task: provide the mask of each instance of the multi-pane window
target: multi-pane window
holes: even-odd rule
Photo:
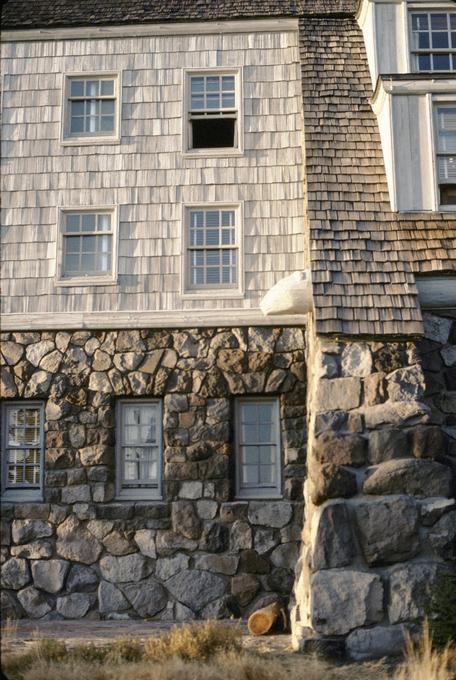
[[[449,71],[456,70],[456,12],[439,12],[411,12],[411,45],[412,69],[417,72],[426,71]]]
[[[278,399],[240,399],[236,405],[237,479],[237,496],[242,497],[276,497],[281,495],[281,456]]]
[[[66,114],[65,137],[70,139],[84,137],[112,137],[116,135],[118,104],[117,87],[117,76],[71,76],[66,79],[66,103],[67,109]]]
[[[188,150],[197,149],[224,148],[236,149],[239,145],[239,105],[237,101],[237,73],[222,73],[206,72],[208,73],[188,74],[188,80],[189,100],[188,105],[189,126],[188,139]]]
[[[161,403],[157,401],[130,400],[118,403],[117,424],[117,492],[119,497],[138,498],[161,498],[162,444]]]
[[[62,223],[61,227],[62,241],[62,256],[61,279],[71,279],[85,277],[111,277],[113,267],[114,219],[114,211],[66,211],[62,213]]]
[[[3,435],[2,456],[2,494],[13,499],[17,497],[40,498],[42,489],[43,465],[43,408],[40,403],[4,403],[2,410]]]
[[[186,209],[187,251],[187,285],[188,289],[207,288],[231,288],[238,286],[238,262],[239,256],[237,240],[237,227],[238,209],[228,207],[219,209],[191,208]]]
[[[435,104],[436,148],[437,181],[439,193],[439,202],[441,206],[456,206],[456,102],[453,104]]]

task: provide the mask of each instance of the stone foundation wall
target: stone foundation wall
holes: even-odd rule
[[[315,339],[309,344],[313,352],[309,359],[309,407],[308,478],[305,484],[306,516],[302,549],[298,565],[292,616],[294,647],[303,650],[324,646],[359,659],[384,655],[401,649],[405,628],[419,624],[439,575],[453,569],[456,556],[456,505],[455,501],[456,423],[455,384],[456,322],[449,319],[428,316],[426,320],[426,338],[418,343],[331,342]]]
[[[42,400],[45,405],[45,479],[43,503],[5,503],[2,507],[2,602],[5,615],[50,618],[106,617],[110,618],[151,617],[173,620],[246,614],[279,595],[286,600],[291,590],[303,519],[302,496],[306,447],[304,336],[300,328],[237,328],[180,331],[46,332],[3,333],[2,395],[9,400],[27,399]],[[151,502],[115,502],[115,403],[121,397],[150,396],[163,398],[164,466],[164,500]],[[236,395],[279,396],[283,465],[283,500],[236,501],[234,497],[233,408]]]

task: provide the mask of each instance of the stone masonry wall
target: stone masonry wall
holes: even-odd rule
[[[38,618],[154,617],[170,620],[245,614],[278,596],[289,598],[302,526],[302,493],[306,447],[304,335],[300,328],[235,328],[180,331],[57,332],[3,333],[2,392],[4,398],[43,400],[45,407],[45,482],[43,503],[5,503],[2,507],[2,603],[5,615]],[[163,398],[164,460],[164,500],[149,502],[115,502],[115,402],[120,397],[149,396]],[[283,463],[283,500],[246,502],[234,500],[233,407],[236,395],[279,396]]]
[[[293,643],[295,648],[303,650],[326,647],[357,659],[380,656],[401,650],[405,629],[415,627],[424,616],[426,604],[440,574],[453,569],[456,556],[456,505],[455,501],[456,425],[456,321],[429,315],[425,319],[426,337],[420,342],[358,342],[313,340],[309,345],[313,353],[309,358],[309,406],[308,476],[305,486],[306,519],[294,593],[295,603],[292,613]]]

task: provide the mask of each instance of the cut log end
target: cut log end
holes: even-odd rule
[[[265,607],[251,614],[248,620],[248,628],[250,633],[255,636],[264,635],[270,632],[279,617],[281,618],[282,606],[280,602],[276,601]]]

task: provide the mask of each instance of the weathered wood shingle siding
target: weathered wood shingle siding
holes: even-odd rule
[[[204,300],[204,308],[257,308],[262,294],[280,278],[304,266],[303,224],[302,107],[297,32],[275,33],[265,33],[27,42],[3,44],[3,70],[4,74],[2,166],[4,205],[2,224],[4,313],[189,309],[201,307],[202,302],[180,299],[181,220],[183,204],[201,202],[244,203],[245,299]],[[183,68],[243,67],[244,115],[244,154],[238,157],[188,158],[182,156]],[[57,207],[119,205],[118,286],[56,288]],[[122,71],[121,144],[64,147],[60,144],[61,94],[64,72]]]
[[[422,332],[421,314],[414,277],[414,273],[456,271],[456,218],[451,213],[395,213],[391,211],[378,123],[369,101],[372,91],[363,36],[354,18],[334,17],[305,17],[300,20],[300,34],[305,131],[305,165],[309,202],[307,212],[317,332],[321,333],[358,335],[407,335]]]

